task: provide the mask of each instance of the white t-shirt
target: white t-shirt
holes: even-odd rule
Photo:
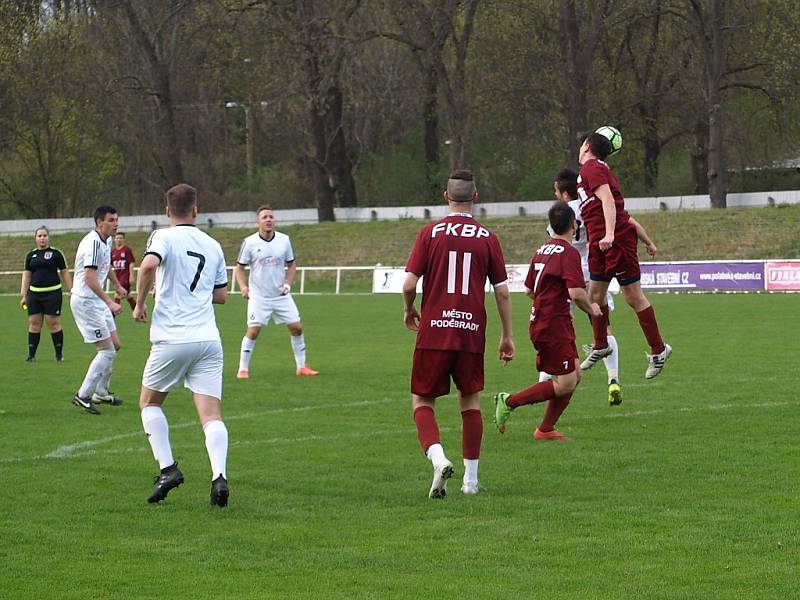
[[[84,271],[88,268],[95,269],[98,283],[103,289],[111,267],[111,252],[113,241],[110,235],[104,242],[95,229],[84,236],[77,248],[72,293],[78,296],[89,298],[97,298],[96,294],[87,286]]]
[[[152,314],[150,334],[151,342],[181,343],[209,341],[220,341],[212,301],[213,289],[227,286],[227,276],[222,248],[218,242],[192,225],[179,225],[154,231],[149,238],[145,253],[157,256],[161,261],[156,271],[156,303]]]
[[[578,251],[581,257],[581,264],[585,281],[588,283],[589,279],[588,258],[588,235],[582,219],[580,204],[580,199],[569,201],[568,204],[574,211],[576,220],[576,231],[573,239],[571,243],[574,248]],[[551,237],[556,235],[549,224],[547,228],[548,233]]]
[[[250,266],[249,285],[251,295],[260,298],[273,298],[281,296],[281,287],[285,282],[285,264],[295,260],[295,255],[288,235],[275,231],[271,240],[266,240],[257,232],[245,238],[241,246],[237,260],[240,265]]]

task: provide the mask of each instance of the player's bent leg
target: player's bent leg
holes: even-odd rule
[[[663,369],[672,352],[672,347],[663,342],[658,325],[655,312],[641,288],[640,280],[624,284],[622,290],[627,303],[635,310],[640,325],[651,351],[647,353],[648,365],[645,374],[645,379],[651,379],[657,376]]]
[[[100,411],[95,408],[92,401],[92,397],[103,375],[113,362],[115,351],[110,336],[96,342],[97,354],[90,364],[84,379],[78,391],[72,399],[72,403],[82,408],[92,414],[100,414]]]
[[[556,430],[555,426],[571,400],[572,394],[580,381],[581,375],[579,362],[576,358],[574,370],[570,373],[559,375],[554,379],[554,387],[555,397],[548,400],[542,420],[534,433],[534,439],[538,441],[567,441],[569,438]]]
[[[109,390],[110,380],[113,372],[113,368],[117,353],[121,348],[121,343],[118,336],[117,331],[112,331],[110,337],[114,353],[113,358],[101,375],[91,399],[95,404],[102,403],[117,406],[122,404],[122,400]]]

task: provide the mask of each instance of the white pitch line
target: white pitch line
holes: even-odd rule
[[[579,415],[569,416],[570,420],[596,420],[643,417],[661,414],[760,408],[775,408],[800,404],[799,401],[781,401],[744,404],[718,404],[682,407],[671,409],[658,409],[627,412],[611,412],[600,415]],[[122,454],[138,451],[146,452],[146,447],[136,448],[119,448],[100,451],[76,452],[82,449],[94,447],[110,441],[141,436],[142,432],[136,432],[87,441],[60,447],[46,455],[30,457],[17,457],[0,459],[0,463],[22,462],[30,460],[74,458],[93,456],[99,454],[105,455]],[[302,443],[320,441],[332,441],[348,438],[409,434],[414,430],[408,427],[377,431],[357,431],[324,435],[309,435],[293,437],[277,437],[254,440],[237,440],[230,444],[235,447],[242,446]],[[391,403],[397,400],[385,398],[378,401],[362,401],[339,405],[309,406],[277,409],[232,416],[228,420],[257,417],[266,414],[286,413],[324,408],[338,408]],[[187,422],[175,426],[174,428],[196,426],[197,422]],[[441,428],[441,432],[451,432],[453,428]],[[61,448],[69,449],[60,452]]]
[[[143,432],[139,430],[125,434],[121,434],[59,446],[47,454],[30,457],[16,457],[0,458],[0,464],[31,460],[68,458],[75,455],[75,452],[86,448],[90,448],[125,439],[143,436]],[[400,401],[393,398],[386,397],[380,400],[365,400],[335,405],[329,405],[325,404],[278,408],[224,417],[226,421],[255,418],[266,415],[310,411],[324,409],[326,410],[385,404]],[[171,430],[198,426],[198,421],[188,421],[169,426]]]

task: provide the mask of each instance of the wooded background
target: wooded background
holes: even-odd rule
[[[623,131],[625,149],[610,160],[628,196],[710,193],[714,207],[725,207],[725,192],[800,188],[800,41],[800,14],[795,0],[63,0],[48,1],[0,0],[0,218],[87,216],[98,203],[112,203],[124,214],[161,213],[163,189],[184,180],[200,188],[203,210],[243,210],[268,202],[276,208],[317,207],[320,220],[333,220],[333,206],[413,205],[437,202],[448,170],[465,165],[475,170],[481,196],[485,201],[544,200],[551,196],[553,174],[564,165],[575,165],[582,135],[607,123]]]

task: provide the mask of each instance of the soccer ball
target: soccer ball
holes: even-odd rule
[[[609,126],[602,126],[595,131],[610,140],[612,150],[608,156],[611,156],[617,153],[622,149],[623,141],[621,133],[615,127]]]

